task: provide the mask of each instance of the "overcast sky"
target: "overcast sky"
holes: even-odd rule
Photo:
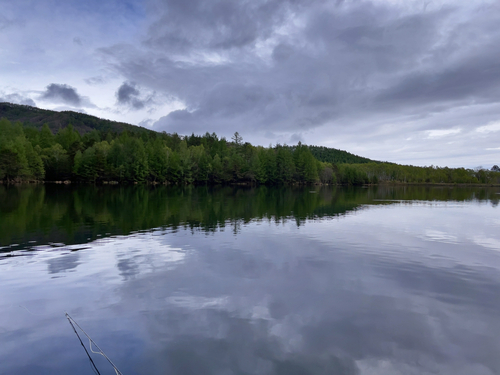
[[[117,0],[0,0],[0,100],[58,110],[76,110],[101,117],[183,134],[213,132],[229,138],[237,130],[247,142],[264,145],[306,143],[343,149],[369,158],[406,164],[473,167],[500,164],[500,1],[402,0],[139,0],[135,1]]]

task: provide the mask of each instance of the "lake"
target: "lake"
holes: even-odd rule
[[[0,374],[94,374],[91,362],[65,315],[66,311],[86,331],[124,375],[137,374],[189,375],[194,374],[269,374],[292,375],[335,374],[424,374],[500,374],[500,188],[404,187],[381,186],[366,188],[317,187],[234,187],[64,186],[58,185],[12,186],[0,185]],[[77,329],[100,374],[116,373],[104,357],[91,352],[88,339]]]

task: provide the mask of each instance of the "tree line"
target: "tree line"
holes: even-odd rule
[[[93,130],[82,135],[70,125],[62,128],[54,135],[46,124],[39,130],[33,127],[24,127],[19,123],[12,123],[6,119],[0,119],[0,180],[11,182],[34,181],[66,181],[98,183],[114,182],[125,183],[218,184],[244,183],[249,184],[305,184],[320,183],[353,185],[374,184],[381,182],[417,183],[500,183],[500,172],[481,169],[472,170],[461,168],[417,167],[375,162],[349,154],[349,159],[360,164],[321,161],[313,155],[320,149],[300,144],[294,146],[278,145],[267,147],[255,146],[244,142],[237,132],[230,141],[213,134],[182,136],[175,134],[152,132],[119,132]],[[321,154],[331,158],[333,154],[321,149]]]
[[[495,166],[490,170],[480,167],[472,169],[460,168],[454,168],[431,166],[422,167],[407,165],[401,165],[385,162],[372,162],[370,163],[333,165],[339,184],[352,185],[387,183],[418,184],[500,184],[500,171],[495,170]]]
[[[292,148],[279,145],[267,148],[244,143],[237,132],[231,141],[219,137],[215,133],[202,135],[181,136],[174,134],[151,132],[132,133],[127,131],[119,133],[94,130],[81,135],[70,125],[61,129],[54,135],[46,124],[39,130],[3,119],[0,122],[0,179],[6,181],[62,181],[67,180],[97,183],[112,181],[134,183],[148,182],[153,183],[207,184],[248,183],[268,184],[315,183],[328,166],[314,158],[307,146],[300,144]]]

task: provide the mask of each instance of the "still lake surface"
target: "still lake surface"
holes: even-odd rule
[[[333,374],[477,374],[500,374],[500,188],[400,187],[347,188],[323,187],[291,188],[122,187],[52,186],[0,187],[0,374],[93,374],[89,359],[64,315],[67,311],[113,361],[123,374],[189,374],[271,374],[294,375]],[[102,356],[90,353],[102,375],[115,373]]]

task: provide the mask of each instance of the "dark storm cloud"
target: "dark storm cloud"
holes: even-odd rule
[[[141,93],[137,86],[134,82],[124,82],[119,88],[116,93],[117,102],[121,105],[126,105],[136,110],[143,109],[147,105],[152,103],[152,98],[150,97],[146,99],[141,99]]]
[[[42,99],[57,103],[62,103],[73,106],[77,107],[81,106],[83,102],[83,98],[78,94],[76,89],[68,85],[64,84],[56,84],[54,83],[47,86],[45,92],[39,97]]]

